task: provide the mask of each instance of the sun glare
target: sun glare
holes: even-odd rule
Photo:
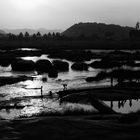
[[[22,10],[26,10],[24,11],[29,10],[33,10],[37,9],[40,5],[44,4],[45,0],[12,0],[12,4],[13,4],[15,8]]]

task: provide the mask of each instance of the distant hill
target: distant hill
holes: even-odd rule
[[[112,24],[108,25],[103,23],[78,23],[80,24],[76,24],[72,26],[62,33],[64,35],[68,37],[77,37],[81,36],[88,37],[96,37],[100,38],[117,39],[121,39],[128,38],[129,36],[129,32],[134,28],[128,27],[123,27],[118,25],[114,25]]]
[[[49,30],[42,28],[34,30],[36,29],[28,29],[24,28],[26,29],[5,29],[3,30],[7,33],[11,33],[17,35],[22,32],[24,35],[26,31],[27,32],[31,35],[35,33],[40,32],[42,35],[47,34],[50,32],[51,33],[55,32],[53,33],[60,32],[61,34],[62,30]]]
[[[2,30],[0,30],[0,36],[2,36],[6,35],[6,32]]]

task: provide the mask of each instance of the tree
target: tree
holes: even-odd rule
[[[43,37],[44,40],[47,40],[48,38],[47,34],[44,34]]]
[[[50,32],[48,34],[48,39],[52,39],[52,36]]]
[[[139,30],[139,22],[137,22],[136,25],[136,30]]]
[[[56,34],[56,39],[61,39],[61,35],[58,31]]]
[[[37,37],[36,34],[33,34],[32,37],[33,40],[36,40]]]
[[[18,36],[18,39],[21,40],[22,40],[24,36],[22,32],[20,32]]]
[[[25,38],[29,38],[29,36],[30,36],[28,32],[25,32],[25,36],[24,34]]]
[[[37,32],[36,36],[39,37],[41,37],[41,33],[39,32]]]

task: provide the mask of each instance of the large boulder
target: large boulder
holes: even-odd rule
[[[54,60],[53,63],[54,67],[60,72],[70,71],[69,70],[69,63],[62,61],[58,60]]]
[[[41,59],[42,60],[38,60],[35,65],[35,68],[38,72],[47,73],[51,70],[49,69],[52,69],[52,64],[49,60]]]
[[[92,81],[97,82],[98,82],[107,78],[108,78],[108,73],[101,71],[103,72],[99,72],[95,77],[87,77],[86,80],[88,82],[94,82]]]
[[[35,68],[35,63],[33,61],[29,60],[16,59],[16,60],[12,62],[11,66],[13,71],[23,71],[21,72],[28,71],[33,71]]]
[[[81,71],[87,71],[88,69],[88,64],[84,63],[75,63],[70,67],[74,70]]]
[[[15,58],[12,54],[4,53],[0,52],[0,65],[4,67],[6,67],[10,65],[15,59]]]
[[[55,68],[54,66],[49,70],[48,75],[50,78],[57,78],[58,76],[58,72]]]
[[[8,77],[0,77],[0,86],[9,85],[17,83],[23,81],[29,80],[33,80],[33,77],[21,76],[12,76]]]
[[[101,61],[95,61],[90,64],[91,67],[94,68],[107,69],[111,68],[120,67],[124,64],[119,61],[111,60],[104,59],[106,60],[102,59]]]

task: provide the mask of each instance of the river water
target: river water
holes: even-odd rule
[[[0,67],[0,76],[8,76],[25,75],[34,77],[34,80],[32,81],[29,80],[24,82],[20,82],[12,85],[8,85],[0,87],[0,101],[6,101],[13,100],[7,105],[10,106],[15,106],[15,102],[14,102],[13,98],[20,98],[20,99],[16,104],[16,105],[21,106],[23,106],[23,108],[17,109],[18,108],[6,109],[1,109],[0,112],[0,118],[9,119],[13,119],[17,117],[29,117],[34,115],[38,115],[45,112],[47,113],[58,112],[62,112],[68,109],[77,110],[81,109],[84,110],[89,111],[93,111],[97,112],[97,110],[95,109],[90,105],[75,104],[71,104],[69,103],[60,105],[56,94],[54,94],[58,91],[63,90],[63,84],[67,84],[68,85],[68,89],[73,89],[77,88],[104,86],[110,85],[110,81],[109,80],[105,80],[98,83],[92,82],[94,83],[87,83],[85,80],[86,77],[94,76],[101,70],[91,68],[90,67],[88,71],[73,71],[71,68],[72,62],[65,60],[63,60],[68,62],[69,64],[69,72],[63,72],[59,73],[58,77],[53,79],[54,78],[49,78],[47,74],[38,75],[35,71],[28,73],[22,73],[12,72],[11,70],[11,66],[7,67]],[[131,111],[135,111],[139,109],[140,104],[139,101],[133,101],[132,105],[130,107],[127,102],[125,103],[123,107],[119,107],[117,108],[118,103],[114,101],[114,104],[113,109],[118,112],[127,113]],[[43,95],[48,95],[50,91],[52,91],[54,98],[45,98],[44,99],[38,98],[31,98],[33,97],[40,96],[40,89],[39,89],[42,85],[43,87]],[[33,60],[34,62],[40,59],[47,59],[51,61],[55,60],[53,59],[49,59],[47,55],[43,55],[40,57],[24,57],[21,59],[28,60]],[[43,82],[42,78],[46,77],[47,81]],[[90,60],[92,61],[88,61],[85,63],[90,63],[96,60]],[[110,102],[104,102],[109,106],[110,106]],[[30,98],[24,98],[28,96]]]

